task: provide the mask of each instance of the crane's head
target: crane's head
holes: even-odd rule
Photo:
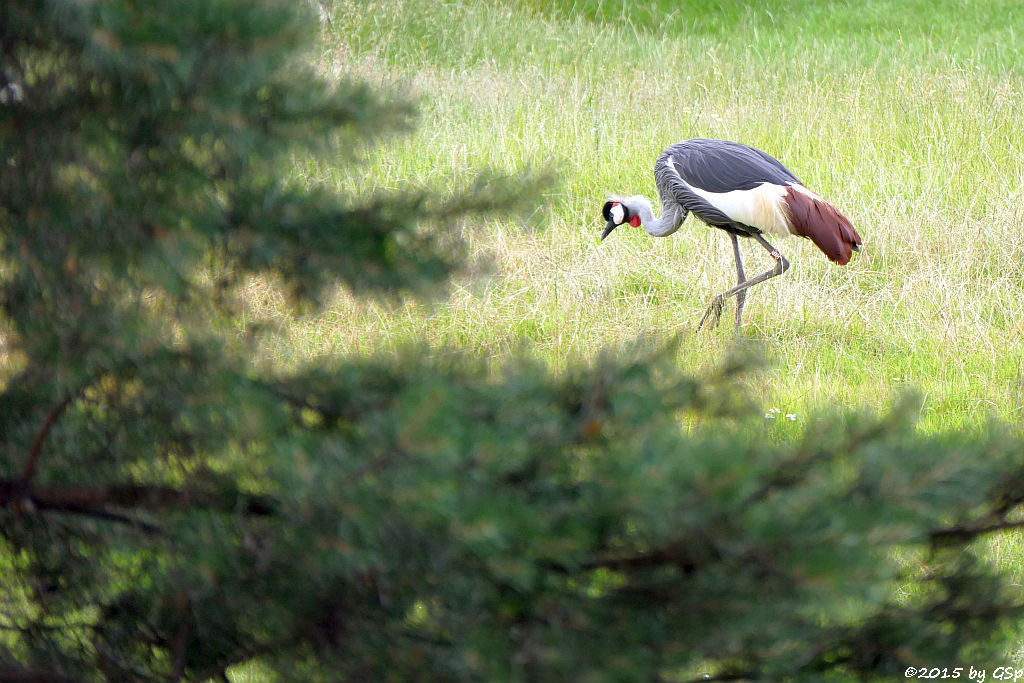
[[[601,236],[601,240],[605,239],[615,228],[627,222],[634,227],[639,227],[642,223],[636,206],[632,206],[628,199],[622,199],[611,199],[604,204],[602,211],[603,216],[607,222],[607,224]]]

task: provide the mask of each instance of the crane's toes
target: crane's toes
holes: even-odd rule
[[[725,298],[723,294],[718,294],[713,298],[711,303],[708,307],[698,325],[697,329],[701,330],[707,320],[711,317],[710,324],[712,328],[718,325],[721,315]]]

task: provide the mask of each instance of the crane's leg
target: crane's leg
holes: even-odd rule
[[[729,233],[732,241],[735,259],[735,263],[737,272],[737,286],[742,285],[746,280],[744,269],[743,261],[738,238],[735,234]],[[737,305],[735,315],[735,327],[734,334],[738,337],[740,330],[743,311],[747,294],[747,290],[742,290],[737,293]]]
[[[744,281],[731,289],[715,296],[698,325],[697,330],[701,329],[708,317],[713,315],[712,326],[717,325],[725,298],[744,292],[751,287],[783,273],[789,268],[789,262],[782,256],[780,252],[759,234],[755,234],[751,236],[765,248],[776,262],[775,267],[752,279]]]

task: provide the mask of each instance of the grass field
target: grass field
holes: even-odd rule
[[[365,302],[341,293],[322,315],[294,317],[271,287],[252,286],[253,309],[276,320],[277,331],[263,347],[268,359],[287,364],[323,354],[361,354],[423,341],[472,351],[497,360],[522,348],[558,367],[568,359],[594,356],[603,346],[680,336],[679,366],[689,370],[715,366],[733,347],[731,302],[718,330],[694,331],[710,296],[734,283],[731,249],[725,235],[691,218],[676,235],[661,240],[625,227],[600,244],[600,207],[607,193],[642,193],[654,198],[652,163],[667,145],[691,137],[719,137],[753,144],[783,160],[805,183],[844,209],[864,238],[864,251],[845,268],[832,265],[809,241],[792,238],[778,244],[794,265],[786,275],[751,291],[740,345],[763,351],[763,370],[748,377],[745,389],[766,407],[798,415],[798,421],[774,429],[796,430],[823,405],[865,406],[882,410],[909,388],[921,394],[921,430],[979,429],[995,417],[1015,424],[1024,408],[1022,233],[1024,218],[1024,74],[1021,70],[1024,8],[1017,2],[821,2],[777,0],[758,7],[734,0],[646,3],[599,2],[362,2],[339,0],[324,33],[322,69],[338,77],[351,75],[418,99],[422,115],[415,133],[390,139],[358,166],[328,161],[300,163],[301,176],[357,194],[412,186],[445,194],[454,181],[489,167],[503,172],[548,171],[556,177],[538,212],[525,219],[445,226],[468,239],[474,262],[440,302]],[[772,265],[755,244],[746,248],[748,274]]]
[[[556,179],[530,217],[445,226],[469,242],[471,261],[441,301],[366,301],[341,292],[320,315],[299,315],[270,284],[254,283],[248,293],[254,315],[274,322],[261,348],[267,362],[289,365],[322,355],[362,355],[422,343],[465,350],[495,360],[523,351],[546,360],[556,372],[569,361],[644,339],[679,338],[678,366],[688,372],[713,367],[738,347],[760,351],[763,369],[747,376],[742,389],[761,406],[797,416],[764,422],[769,438],[797,437],[821,410],[839,405],[884,410],[904,391],[919,394],[921,431],[982,430],[994,419],[1018,427],[1024,407],[1024,241],[1024,70],[1024,6],[1017,2],[894,0],[843,1],[775,0],[761,5],[732,0],[633,3],[611,0],[470,2],[334,0],[331,22],[324,25],[321,65],[330,77],[355,77],[418,100],[422,117],[414,134],[390,138],[354,169],[347,161],[301,161],[298,175],[356,195],[412,187],[442,194],[484,168],[509,173],[547,171]],[[846,267],[833,266],[811,243],[795,238],[777,243],[794,266],[785,276],[751,291],[741,339],[733,340],[731,301],[715,331],[694,329],[711,295],[732,285],[733,269],[729,239],[692,218],[667,240],[624,227],[600,244],[600,207],[608,193],[642,193],[654,199],[653,162],[666,146],[689,137],[721,137],[759,146],[782,160],[809,186],[842,207],[864,238],[864,250]],[[986,549],[991,560],[1023,578],[1020,535],[1003,535]],[[772,265],[759,248],[746,247],[748,274]],[[235,680],[259,679],[259,666],[234,671]]]

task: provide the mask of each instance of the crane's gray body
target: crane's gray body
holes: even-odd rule
[[[774,157],[754,147],[730,141],[707,139],[692,139],[670,146],[658,159],[655,165],[655,180],[663,207],[669,208],[676,203],[682,210],[682,220],[689,211],[707,224],[741,236],[749,237],[764,231],[766,227],[739,222],[725,213],[708,199],[709,194],[722,195],[733,192],[753,190],[767,183],[781,188],[802,183],[793,173]],[[705,191],[700,194],[695,189]]]

